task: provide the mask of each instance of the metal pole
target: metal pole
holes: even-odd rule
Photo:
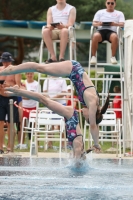
[[[11,99],[9,100],[10,108],[10,144],[11,152],[13,152],[14,148],[14,126],[13,113],[13,99]]]

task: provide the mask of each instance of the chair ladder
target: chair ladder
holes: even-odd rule
[[[121,94],[119,93],[120,97],[121,95],[122,104],[121,109],[116,109],[122,112],[122,116],[121,127],[123,135],[123,140],[121,141],[124,141],[124,120],[123,112],[124,108],[124,90],[123,86],[124,74],[124,67],[123,48],[123,31],[121,28],[117,27],[117,32],[119,40],[118,50],[119,58],[118,64],[113,65],[110,61],[111,55],[111,47],[110,43],[106,41],[102,43],[106,43],[106,47],[107,55],[106,62],[102,63],[98,62],[94,65],[90,65],[92,64],[90,63],[92,54],[91,52],[92,46],[92,40],[93,34],[95,30],[95,27],[92,26],[91,28],[90,39],[89,60],[88,65],[88,72],[89,78],[91,74],[91,70],[95,70],[95,78],[91,78],[92,81],[94,81],[94,84],[97,90],[97,87],[98,81],[102,81],[103,87],[103,89],[101,93],[99,93],[102,98],[102,107],[105,102],[106,97],[108,93],[108,91],[111,85],[112,81],[119,81],[120,83],[121,90]],[[109,72],[104,70],[111,66],[113,68],[117,67],[120,69],[116,72],[115,70]],[[121,77],[119,78],[115,78],[114,75],[118,75]],[[114,95],[115,94],[114,93],[110,93],[110,95]],[[103,75],[103,77],[99,77],[99,75]],[[123,143],[123,149],[125,149],[124,146],[124,142]],[[96,53],[96,58],[97,56],[97,51]],[[98,67],[100,67],[101,66],[100,70]],[[119,95],[117,93],[115,95]],[[112,109],[111,107],[110,109]]]

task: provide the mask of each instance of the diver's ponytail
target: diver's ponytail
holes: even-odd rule
[[[101,114],[104,114],[106,111],[109,105],[109,98],[110,96],[108,91],[108,95],[105,103],[101,110]]]

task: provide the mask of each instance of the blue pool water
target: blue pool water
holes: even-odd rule
[[[105,159],[93,159],[87,156],[87,160],[83,163],[82,167],[76,169],[74,163],[73,163],[66,159],[61,160],[56,158],[52,159],[44,158],[34,158],[8,157],[0,158],[0,200],[133,200],[133,160]]]

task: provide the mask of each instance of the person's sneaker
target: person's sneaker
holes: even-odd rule
[[[20,144],[17,144],[14,149],[19,149],[20,148]]]
[[[111,63],[113,64],[117,64],[117,61],[115,57],[111,57]]]
[[[48,149],[53,149],[53,146],[52,145],[48,145]]]
[[[53,146],[53,150],[56,151],[60,148],[56,146]]]
[[[22,144],[21,147],[21,149],[28,149],[28,145],[26,144]]]
[[[90,61],[90,64],[96,64],[97,62],[95,55],[94,57],[93,55]]]
[[[41,146],[38,147],[41,149],[43,149],[45,147],[41,145]]]
[[[0,154],[4,154],[4,151],[0,149]]]

